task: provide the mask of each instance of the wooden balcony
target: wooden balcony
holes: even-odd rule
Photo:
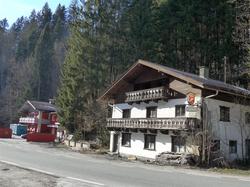
[[[39,119],[35,117],[22,117],[20,118],[19,119],[19,123],[30,124],[38,124]],[[41,124],[48,124],[51,122],[49,120],[43,119],[41,120]]]
[[[110,128],[130,128],[137,129],[135,128],[142,129],[146,129],[175,130],[189,130],[194,129],[198,127],[198,123],[197,119],[193,118],[111,118],[107,119],[107,127]]]
[[[125,102],[130,103],[135,102],[146,101],[153,100],[166,99],[170,97],[176,96],[178,93],[168,88],[164,87],[156,87],[158,88],[154,88],[148,89],[135,91],[129,92],[126,93],[126,97]]]

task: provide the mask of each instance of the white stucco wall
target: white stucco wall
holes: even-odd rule
[[[171,151],[171,137],[172,136],[159,133],[157,133],[156,138],[156,145],[155,150],[150,150],[144,149],[144,134],[140,132],[136,133],[131,133],[131,147],[127,147],[121,146],[121,134],[119,137],[119,153],[121,154],[130,155],[134,155],[136,156],[150,158],[155,159],[155,156],[160,153],[166,151]]]
[[[163,101],[159,101],[158,103],[154,102],[145,103],[143,102],[139,104],[135,104],[129,105],[127,103],[117,104],[113,106],[112,118],[122,118],[122,110],[125,109],[131,109],[131,118],[146,118],[146,107],[157,106],[157,117],[160,118],[170,118],[175,117],[175,105],[179,105],[188,104],[186,98],[181,98],[183,99],[171,99],[167,101],[169,102]],[[200,101],[200,97],[196,97],[196,103]],[[187,117],[188,117],[187,113],[186,116]]]
[[[220,140],[220,149],[223,156],[230,160],[238,159],[242,159],[242,142],[243,144],[243,153],[245,156],[245,139],[250,139],[250,125],[245,124],[245,112],[250,112],[250,108],[249,106],[245,106],[228,102],[221,101],[213,99],[206,99],[207,107],[211,114],[210,123],[212,126],[212,134],[214,138]],[[230,122],[226,122],[220,121],[220,106],[230,107]],[[236,140],[237,142],[237,154],[229,154],[229,140]]]
[[[131,118],[146,118],[146,108],[149,107],[153,106],[157,106],[157,118],[172,118],[176,117],[175,114],[175,106],[178,105],[188,104],[186,97],[181,99],[171,99],[166,102],[167,101],[152,102],[146,103],[142,102],[139,104],[133,103],[135,104],[129,105],[126,103],[119,104],[113,105],[112,119],[113,118],[122,118],[122,111],[125,109],[131,109]],[[138,133],[131,133],[131,147],[127,147],[121,146],[121,131],[120,134],[118,144],[118,149],[120,154],[131,155],[142,157],[150,158],[154,159],[159,153],[167,151],[171,151],[171,135],[169,135],[163,134],[158,131],[157,135],[156,136],[156,149],[154,150],[150,150],[144,149],[144,134],[138,131]],[[195,104],[201,103],[200,102],[200,98],[198,95],[195,100]],[[186,111],[186,117],[188,117],[188,113]]]

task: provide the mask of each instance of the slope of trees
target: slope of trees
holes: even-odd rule
[[[101,127],[107,114],[96,101],[97,96],[128,67],[139,58],[159,63],[182,70],[194,73],[198,73],[199,66],[204,65],[210,68],[210,77],[216,79],[223,80],[226,72],[227,83],[238,84],[247,84],[249,80],[249,46],[250,0],[223,0],[219,1],[183,0],[122,0],[104,1],[96,0],[80,1],[74,0],[68,9],[60,5],[53,14],[46,3],[40,12],[33,11],[28,18],[21,17],[8,29],[6,20],[0,21],[0,91],[2,98],[0,105],[0,117],[9,122],[12,121],[20,104],[26,99],[46,100],[56,97],[57,104],[60,108],[60,118],[63,125],[73,132],[78,129],[81,133],[90,132],[97,132],[96,126]],[[226,69],[224,61],[226,56]]]
[[[0,120],[6,123],[15,122],[18,114],[19,109],[26,99],[48,101],[49,98],[53,98],[56,94],[59,81],[60,68],[64,60],[66,48],[66,39],[68,35],[68,31],[65,6],[59,5],[53,15],[51,11],[47,3],[46,3],[40,12],[32,11],[29,17],[24,17],[18,18],[16,22],[8,29],[8,25],[5,19],[0,22],[0,38],[1,42],[0,47],[0,94],[1,98],[0,103]]]

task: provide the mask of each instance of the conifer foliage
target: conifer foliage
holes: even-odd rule
[[[46,3],[40,12],[32,11],[29,17],[20,17],[9,29],[7,19],[0,20],[0,94],[3,99],[0,100],[0,121],[10,122],[14,120],[20,105],[26,99],[33,99],[46,101],[50,98],[56,98],[56,103],[60,110],[60,122],[72,133],[77,132],[82,139],[100,132],[105,136],[105,119],[108,115],[104,106],[95,101],[102,91],[116,79],[120,74],[139,58],[159,63],[192,73],[198,73],[199,66],[204,65],[210,68],[210,77],[215,79],[223,80],[225,76],[228,83],[245,86],[250,82],[249,70],[250,18],[249,14],[250,0],[213,0],[207,1],[195,0],[95,0],[82,1],[74,0],[68,9],[59,4],[54,14]]]

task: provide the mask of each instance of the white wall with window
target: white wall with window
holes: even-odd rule
[[[122,155],[134,155],[140,157],[150,158],[154,159],[156,155],[162,152],[167,151],[171,151],[172,147],[171,142],[171,136],[169,135],[159,133],[155,134],[143,133],[139,131],[136,133],[131,133],[131,143],[130,147],[128,146],[123,146],[122,143],[122,135],[120,135],[119,146],[119,153]],[[148,142],[146,143],[145,141],[145,137],[147,137]],[[155,144],[152,142],[155,137]]]
[[[122,118],[123,116],[123,110],[126,109],[131,109],[130,112],[130,117],[133,118],[146,118],[147,114],[147,108],[154,107],[158,107],[156,108],[157,112],[157,118],[172,118],[176,117],[176,106],[182,105],[186,105],[188,104],[186,98],[181,98],[183,99],[172,99],[167,102],[162,100],[157,103],[158,102],[153,102],[145,103],[143,102],[139,104],[134,103],[131,105],[126,104],[128,103],[116,104],[113,107],[112,118]]]
[[[246,154],[246,145],[245,140],[250,138],[250,124],[246,123],[247,119],[247,115],[246,113],[250,112],[250,107],[248,106],[233,103],[212,99],[205,99],[208,107],[210,123],[212,126],[212,134],[214,139],[220,139],[220,151],[223,156],[230,160],[238,159],[242,159],[242,148],[243,150],[243,155],[245,158]],[[236,141],[237,148],[232,154],[232,144],[236,144],[229,141]]]

